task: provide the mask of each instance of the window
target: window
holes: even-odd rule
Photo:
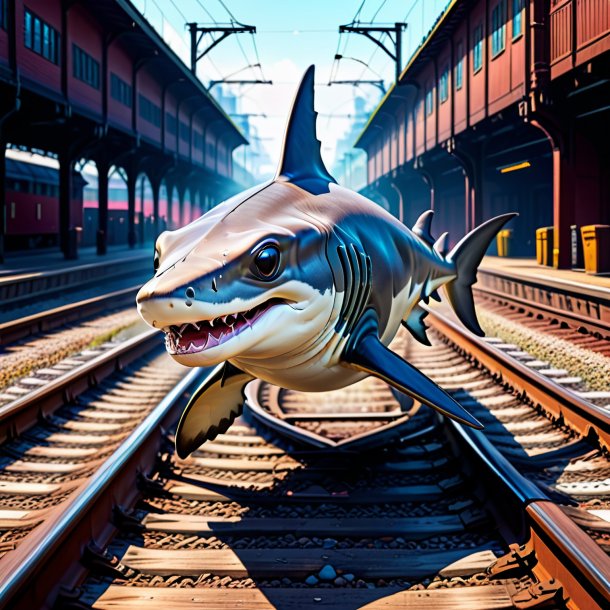
[[[26,48],[31,49],[32,47],[32,21],[33,15],[27,10],[25,10],[24,19],[24,44]]]
[[[5,29],[7,29],[7,4],[8,4],[7,0],[0,0],[0,28]]]
[[[512,33],[513,39],[521,35],[523,26],[522,21],[523,0],[512,0],[512,11],[513,15],[512,28]]]
[[[11,219],[15,219],[16,217],[16,205],[14,201],[12,201],[10,207],[10,217]]]
[[[57,30],[39,18],[28,9],[24,10],[24,45],[27,48],[55,64],[59,64],[60,40],[59,34]],[[5,13],[5,0],[0,0],[0,21],[5,20],[5,16],[1,16],[3,12]]]
[[[483,27],[484,26],[480,25],[475,28],[474,32],[473,43],[473,72],[478,72],[482,67],[483,43]]]
[[[177,117],[173,115],[169,112],[166,112],[165,119],[167,132],[171,135],[175,137],[177,132]]]
[[[38,54],[42,54],[41,35],[41,29],[42,23],[40,19],[34,17],[33,22],[33,35],[32,50]]]
[[[37,203],[36,206],[36,218],[39,222],[42,218],[42,205],[41,203]]]
[[[449,93],[449,86],[448,88],[449,83],[448,78],[449,80],[449,68],[450,67],[446,66],[441,74],[439,81],[439,96],[441,104],[447,101]]]
[[[189,142],[189,134],[190,132],[188,124],[180,120],[179,125],[179,138],[185,142]]]
[[[132,87],[124,80],[114,73],[111,73],[111,97],[128,108],[132,108]]]
[[[425,102],[426,116],[428,116],[432,114],[434,110],[434,103],[433,88],[430,88],[426,93]]]
[[[161,121],[161,108],[143,95],[139,94],[139,116],[144,120],[150,123],[156,127],[160,127]]]
[[[100,64],[89,54],[75,44],[73,44],[73,77],[87,84],[95,89],[99,89],[100,85]]]
[[[204,146],[203,135],[202,133],[197,131],[198,130],[194,130],[193,135],[193,140],[194,146],[195,148],[203,151]]]
[[[491,22],[492,20],[492,58],[504,51],[505,47],[506,17],[506,0],[500,0],[495,6],[492,11]]]
[[[454,76],[455,88],[457,90],[461,89],[463,85],[463,70],[464,62],[463,43],[458,43],[456,52],[457,62],[455,66],[455,72]]]

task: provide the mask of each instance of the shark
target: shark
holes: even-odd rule
[[[482,424],[433,381],[388,346],[403,324],[418,341],[428,345],[423,304],[438,296],[440,286],[460,321],[475,334],[484,335],[477,319],[472,292],[478,265],[495,235],[514,214],[505,214],[482,223],[447,252],[445,235],[434,241],[431,232],[432,210],[423,213],[411,230],[375,202],[337,184],[322,162],[314,106],[314,66],[306,71],[295,96],[285,132],[280,163],[273,179],[230,198],[182,228],[162,233],[155,243],[154,275],[139,291],[136,298],[139,313],[149,325],[164,332],[167,352],[178,362],[189,367],[214,367],[187,403],[177,427],[175,438],[177,456],[184,458],[218,434],[226,432],[243,410],[246,384],[256,378],[281,387],[312,393],[342,388],[371,375],[386,381],[393,389],[468,426],[482,429]]]

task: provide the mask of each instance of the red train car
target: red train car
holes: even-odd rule
[[[23,160],[23,155],[15,154],[9,149],[6,160],[6,199],[7,203],[6,220],[7,231],[6,235],[7,249],[20,250],[35,247],[56,246],[59,227],[59,173],[53,163],[42,158],[27,162]],[[73,191],[71,201],[72,212],[77,226],[82,226],[83,189],[86,184],[80,173],[75,171],[73,177]]]

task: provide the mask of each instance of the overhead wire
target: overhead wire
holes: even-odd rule
[[[376,17],[385,5],[387,2],[387,0],[382,0],[381,4],[380,5],[374,14],[371,19],[371,22],[374,22]]]
[[[248,68],[252,68],[254,64],[250,60],[239,38],[239,35],[236,35],[236,42],[245,61]],[[251,35],[257,64],[261,74],[262,80],[266,80],[262,68],[258,51],[255,40],[254,33],[250,32]],[[223,0],[218,0],[219,3],[227,13],[230,19],[234,23],[241,24]]]
[[[184,14],[178,6],[174,0],[170,0],[170,2],[183,19],[185,23],[188,21]],[[161,11],[160,7],[159,8]]]
[[[218,0],[218,1],[228,14],[231,19],[236,22],[239,23],[237,19],[235,18],[233,14],[229,9],[223,0]]]
[[[366,2],[366,0],[362,0],[362,1],[354,16],[352,20],[352,23],[355,23],[358,19],[363,8]]]
[[[196,0],[197,3],[201,8],[208,16],[212,21],[213,23],[217,24],[218,22],[200,0]]]

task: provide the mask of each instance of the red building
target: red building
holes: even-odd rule
[[[232,178],[232,150],[247,141],[197,79],[128,0],[82,0],[75,2],[56,0],[0,0],[0,181],[0,259],[4,248],[6,199],[4,150],[7,142],[57,154],[59,161],[58,227],[60,244],[67,257],[76,256],[74,235],[81,222],[82,208],[76,210],[70,205],[74,164],[81,159],[94,160],[99,173],[98,251],[105,252],[108,229],[108,172],[112,166],[122,168],[127,178],[128,201],[127,232],[129,244],[135,244],[139,237],[136,227],[136,181],[144,173],[152,185],[155,231],[158,227],[159,193],[162,183],[171,194],[176,190],[180,201],[187,190],[201,201],[218,201],[241,188]]]
[[[552,260],[555,266],[566,267],[571,265],[571,226],[610,223],[610,154],[608,146],[610,115],[610,3],[605,0],[453,0],[368,121],[356,144],[368,153],[368,193],[409,223],[430,206],[435,210],[437,230],[450,230],[455,240],[479,222],[495,214],[515,210],[521,214],[513,223],[512,252],[517,255],[534,255],[537,227],[554,227]]]

